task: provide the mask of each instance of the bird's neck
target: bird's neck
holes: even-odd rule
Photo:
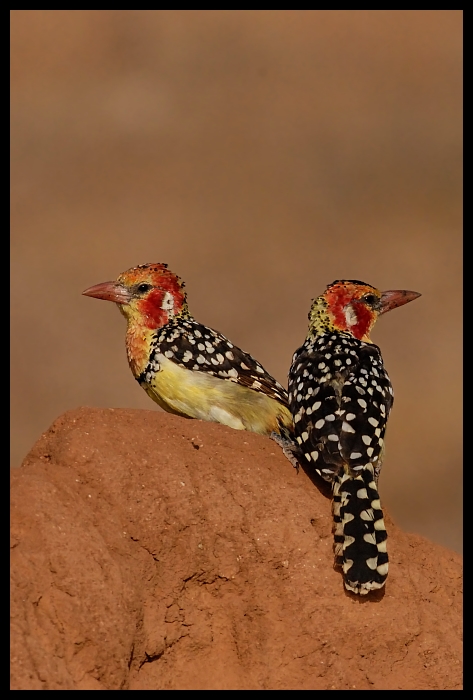
[[[177,315],[163,311],[156,320],[159,322],[150,323],[150,317],[140,314],[127,315],[126,348],[128,361],[131,369],[135,377],[138,377],[145,369],[149,362],[151,351],[151,346],[156,334],[170,322],[177,323],[181,320],[191,318],[186,304]]]

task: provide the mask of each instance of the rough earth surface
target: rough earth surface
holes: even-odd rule
[[[12,596],[11,689],[415,689],[461,689],[461,557],[419,536],[401,532],[387,515],[390,572],[385,592],[362,600],[344,592],[340,574],[333,569],[330,504],[326,490],[302,471],[297,473],[270,439],[216,425],[143,410],[79,408],[60,416],[32,449],[20,469],[12,470],[11,547]]]

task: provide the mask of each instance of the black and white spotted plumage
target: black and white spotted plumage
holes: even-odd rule
[[[297,461],[294,455],[293,426],[286,390],[253,357],[236,346],[220,333],[197,322],[189,313],[172,319],[154,333],[150,341],[148,363],[136,378],[149,395],[166,410],[188,417],[220,422],[237,429],[245,429],[269,436],[277,442],[290,462],[296,467]]]
[[[157,330],[150,346],[149,364],[137,379],[140,383],[149,381],[154,373],[160,369],[159,357],[163,355],[174,363],[188,370],[205,373],[267,395],[287,408],[288,404],[287,392],[281,384],[276,380],[250,355],[233,344],[222,334],[197,322],[191,315],[184,318],[180,317],[171,320],[164,326]]]
[[[166,411],[188,418],[216,422],[238,430],[246,430],[271,437],[279,444],[293,465],[299,460],[316,469],[322,477],[332,482],[336,557],[344,572],[345,586],[356,593],[364,594],[383,585],[387,574],[386,534],[377,490],[377,482],[382,461],[384,432],[392,403],[392,390],[378,348],[370,343],[369,334],[378,316],[419,297],[418,293],[405,290],[380,291],[357,280],[337,280],[314,300],[309,315],[309,332],[305,343],[294,356],[289,378],[289,399],[284,389],[252,356],[236,347],[223,335],[199,323],[190,315],[183,281],[163,263],[150,263],[125,270],[114,282],[104,282],[84,290],[84,295],[116,303],[127,322],[126,345],[128,361],[133,375],[151,398]]]
[[[375,474],[379,473],[378,463],[383,451],[384,434],[393,399],[391,383],[384,368],[380,350],[376,345],[364,342],[345,334],[328,333],[316,338],[309,338],[293,357],[288,389],[298,443],[306,459],[323,478],[330,480],[334,474],[345,465],[356,471],[363,468],[368,463],[375,465]]]
[[[187,418],[219,423],[237,430],[246,430],[273,438],[282,448],[284,453],[293,464],[292,417],[288,406],[287,391],[253,357],[236,346],[220,333],[197,322],[189,312],[184,282],[163,263],[148,263],[130,269],[120,274],[115,281],[100,283],[83,291],[86,296],[115,302],[127,322],[125,342],[128,360],[133,375],[151,399],[165,411]]]
[[[392,387],[377,346],[353,337],[348,333],[328,332],[321,335],[309,337],[304,344],[294,355],[289,377],[289,399],[294,421],[295,437],[305,462],[316,470],[319,475],[333,484],[333,507],[336,563],[343,570],[346,589],[363,594],[383,586],[387,576],[388,560],[386,549],[386,534],[377,485],[384,449],[384,435],[393,400]]]

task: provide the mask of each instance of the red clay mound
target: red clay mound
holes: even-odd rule
[[[385,595],[373,601],[351,597],[344,592],[340,574],[333,570],[330,502],[302,471],[298,475],[273,442],[265,438],[198,421],[190,421],[155,411],[81,409],[63,414],[33,448],[20,469],[12,471],[12,689],[461,689],[461,557],[420,537],[403,533],[387,518],[391,564]]]

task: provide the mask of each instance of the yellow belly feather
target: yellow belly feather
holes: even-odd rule
[[[186,417],[221,423],[238,430],[248,430],[268,436],[271,432],[280,432],[278,420],[289,427],[293,423],[289,410],[277,401],[263,394],[231,381],[225,380],[203,372],[193,371],[179,366],[163,355],[159,355],[157,359],[160,365],[160,369],[153,378],[150,384],[143,385],[148,395],[166,411]]]

